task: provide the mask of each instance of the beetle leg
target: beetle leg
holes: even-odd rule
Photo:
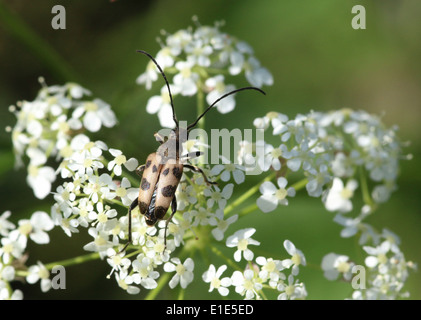
[[[158,143],[163,144],[165,141],[164,137],[162,137],[159,133],[155,132],[157,133],[154,133],[154,136],[157,142],[160,142]]]
[[[217,183],[208,180],[205,174],[202,170],[202,169],[196,166],[188,164],[186,164],[183,166],[197,173],[201,173],[204,178],[205,182],[209,185],[216,185]]]
[[[170,222],[177,210],[177,202],[176,197],[175,195],[172,201],[171,206],[172,212],[169,218],[167,219],[165,227],[164,238],[164,246],[166,247],[167,234],[167,230],[169,222]]]
[[[193,159],[201,156],[205,153],[200,151],[194,151],[196,152],[191,152],[182,156],[182,158],[187,160],[188,159]]]
[[[143,170],[144,171],[146,166],[144,165],[140,165],[142,166],[138,166],[135,171],[136,171],[137,175],[138,174],[141,178],[143,174]]]
[[[124,251],[125,251],[128,246],[128,245],[132,243],[132,216],[131,211],[135,209],[138,205],[138,198],[136,198],[131,204],[129,208],[128,215],[128,241],[123,248],[123,249],[118,252],[118,254]]]

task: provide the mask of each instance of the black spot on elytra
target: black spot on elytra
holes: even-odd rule
[[[176,189],[178,187],[176,186],[169,185],[164,187],[161,190],[162,195],[165,197],[173,197]]]
[[[163,173],[164,176],[167,176],[169,172],[169,168],[168,168],[164,170]]]
[[[144,202],[142,201],[140,202],[139,203],[139,209],[142,214],[145,214],[146,213],[148,209],[148,205]]]
[[[145,168],[148,169],[151,164],[151,160],[148,160],[146,163]]]
[[[142,178],[141,185],[141,189],[145,191],[149,189],[150,187],[150,183],[145,179],[147,178]]]
[[[167,211],[167,208],[161,207],[163,206],[158,206],[155,211],[155,215],[157,219],[163,219]]]
[[[178,179],[176,180],[180,180],[182,175],[182,171],[177,167],[174,167],[173,170],[172,169],[174,176]]]
[[[158,169],[156,165],[153,165],[152,169],[152,173],[153,171],[154,173],[158,171]]]

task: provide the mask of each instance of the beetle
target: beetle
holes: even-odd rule
[[[148,52],[141,50],[136,50],[151,59],[158,69],[162,76],[166,84],[168,90],[172,112],[173,120],[176,126],[166,138],[157,133],[154,134],[155,138],[160,145],[156,152],[150,154],[147,158],[145,163],[137,168],[136,172],[141,178],[139,193],[138,197],[131,203],[128,212],[128,241],[120,252],[124,251],[132,241],[131,222],[132,216],[131,212],[137,207],[139,207],[140,212],[145,218],[146,223],[149,227],[155,225],[157,221],[162,220],[171,205],[171,215],[166,221],[164,236],[164,244],[166,247],[167,228],[170,221],[177,210],[177,201],[175,193],[183,173],[183,169],[187,168],[196,173],[202,174],[205,182],[209,185],[213,185],[217,183],[209,181],[202,169],[196,166],[186,163],[186,160],[195,158],[201,156],[203,153],[199,151],[182,155],[182,144],[188,140],[188,134],[205,114],[222,99],[237,92],[245,90],[256,90],[265,95],[264,91],[255,87],[245,87],[234,90],[223,95],[214,102],[191,124],[184,128],[180,126],[176,116],[170,86],[164,72],[155,59]]]

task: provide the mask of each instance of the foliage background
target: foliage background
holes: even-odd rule
[[[148,98],[159,90],[163,83],[148,91],[135,84],[136,77],[145,70],[147,59],[135,53],[135,49],[143,49],[154,54],[160,49],[156,39],[162,28],[171,33],[193,24],[191,17],[197,15],[201,24],[213,24],[216,19],[227,22],[222,30],[248,42],[255,50],[256,56],[274,75],[275,85],[266,89],[267,97],[254,94],[239,94],[235,111],[223,116],[215,111],[207,115],[206,128],[251,128],[253,119],[275,109],[291,117],[312,110],[324,111],[345,107],[383,114],[386,125],[399,124],[401,140],[413,142],[405,151],[414,155],[413,161],[402,161],[399,189],[368,221],[380,230],[385,227],[397,233],[402,241],[401,247],[408,260],[421,263],[420,161],[421,69],[421,19],[421,2],[416,0],[348,1],[327,0],[319,1],[305,0],[223,1],[219,0],[139,1],[120,0],[113,2],[102,0],[42,1],[0,0],[0,127],[13,126],[16,120],[7,107],[19,100],[33,100],[40,87],[36,79],[43,75],[49,85],[75,81],[92,91],[93,95],[110,103],[119,120],[117,128],[103,130],[95,138],[102,139],[110,146],[123,150],[126,155],[142,160],[157,147],[152,134],[160,128],[157,116],[146,114],[145,107]],[[255,227],[257,231],[254,238],[263,244],[254,252],[286,258],[282,241],[289,238],[306,256],[309,266],[301,269],[299,279],[305,283],[310,299],[342,299],[350,293],[349,284],[326,281],[319,268],[322,257],[332,251],[358,259],[353,239],[339,238],[340,226],[332,222],[333,214],[325,211],[319,199],[298,196],[287,206],[269,214],[251,214],[237,223],[236,228]],[[19,285],[26,299],[101,299],[142,298],[146,292],[143,288],[139,296],[128,296],[114,281],[104,278],[110,269],[105,262],[94,261],[67,269],[67,289],[41,293],[39,285]],[[50,211],[51,199],[37,201],[26,183],[24,170],[14,170],[10,134],[0,130],[0,212],[12,210],[12,221],[27,217],[36,210]],[[82,246],[91,240],[86,233],[69,238],[58,228],[51,233],[51,244],[44,246],[29,246],[31,261],[52,262],[84,254]],[[208,286],[197,278],[186,291],[185,299],[201,299],[218,298],[217,293],[207,294]],[[195,99],[177,98],[175,102],[179,119],[195,119]],[[352,7],[357,4],[365,5],[367,15],[367,30],[351,29]],[[54,30],[51,26],[51,7],[60,3],[66,7],[66,30]],[[407,287],[413,299],[421,299],[421,272],[410,275]],[[261,179],[251,178],[236,188],[238,193]],[[177,292],[166,290],[157,297],[163,299],[175,298]],[[245,79],[235,79],[237,87],[247,84]],[[196,271],[205,269],[196,259]],[[231,226],[226,235],[235,231]],[[196,272],[195,277],[200,278],[202,273]]]

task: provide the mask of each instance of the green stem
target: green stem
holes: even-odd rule
[[[296,190],[294,191],[298,191],[305,187],[308,182],[308,179],[306,178],[303,179],[297,182],[290,186]]]
[[[252,204],[247,207],[243,209],[238,213],[239,217],[241,217],[246,215],[258,209],[259,209],[256,203],[254,203]]]
[[[177,300],[184,300],[185,289],[184,289],[180,287],[178,295]]]
[[[204,104],[205,106],[204,101],[205,103],[204,93],[200,85],[201,84],[198,84],[197,101],[197,117],[198,117],[205,111]],[[203,116],[199,121],[198,123],[198,127],[203,130],[205,129],[205,120]]]
[[[0,0],[0,20],[2,25],[9,34],[23,44],[31,54],[35,56],[51,73],[62,81],[77,81],[78,78],[72,69],[67,63],[55,50],[51,45],[36,33],[34,32],[32,28],[27,25],[24,20],[19,17],[19,15],[12,11],[4,2]]]
[[[170,273],[164,273],[159,279],[157,285],[157,287],[149,292],[145,298],[145,300],[154,300],[159,293],[169,280],[169,279],[171,275]]]
[[[100,258],[100,257],[99,253],[95,252],[90,254],[89,254],[72,258],[60,261],[49,263],[44,265],[47,270],[52,270],[54,267],[59,265],[65,267],[81,264],[90,261],[95,260]],[[17,270],[16,273],[17,276],[26,277],[30,273],[26,270]]]
[[[200,85],[200,81],[197,85],[198,89],[197,96],[197,119],[205,110],[205,99],[201,84]],[[199,142],[203,144],[204,143],[203,130],[205,130],[205,120],[203,116],[199,121],[198,123],[198,127],[200,132]],[[199,151],[201,152],[205,152],[205,148],[203,146],[199,146]],[[203,163],[203,157],[200,157],[199,164],[200,165],[204,164]]]
[[[360,174],[360,179],[361,189],[362,193],[363,201],[371,207],[375,206],[374,205],[374,203],[371,197],[368,186],[366,177],[364,173],[364,169],[361,167],[359,168]]]
[[[49,270],[50,270],[55,266],[60,265],[64,267],[80,264],[90,261],[95,260],[100,258],[100,256],[98,252],[94,252],[89,254],[80,256],[51,263],[45,265],[45,267]]]

